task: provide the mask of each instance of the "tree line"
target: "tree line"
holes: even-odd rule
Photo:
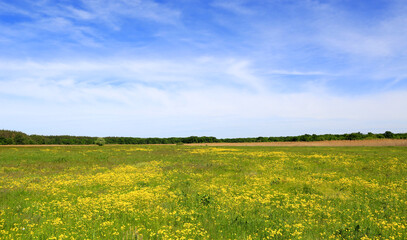
[[[353,140],[376,139],[407,139],[407,133],[393,133],[389,131],[382,133],[370,133],[364,134],[359,132],[346,134],[326,134],[320,135],[312,134],[306,134],[298,136],[261,137],[249,138],[219,138],[207,136],[174,137],[164,138],[156,138],[120,137],[104,137],[106,144],[177,144],[200,143],[228,143],[251,142],[299,142],[337,140]],[[98,137],[61,135],[56,136],[34,135],[29,135],[19,131],[0,130],[0,145],[85,145],[94,144]]]

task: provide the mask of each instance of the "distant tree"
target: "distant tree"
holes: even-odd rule
[[[365,138],[366,139],[375,139],[378,137],[376,135],[371,132],[368,132]]]
[[[305,135],[298,136],[298,140],[301,141],[311,141],[311,135],[307,134],[303,134]]]
[[[394,134],[390,131],[386,131],[384,134],[385,139],[386,138],[390,138],[388,139],[394,138]]]
[[[256,142],[267,142],[268,140],[268,138],[266,137],[257,137],[256,140]]]
[[[0,145],[4,145],[7,144],[7,138],[5,138],[1,136],[0,137]]]
[[[346,136],[346,140],[359,140],[363,139],[363,134],[359,132],[355,133],[347,134],[345,134]]]
[[[14,143],[18,145],[27,144],[25,143],[29,140],[28,139],[27,135],[23,134],[24,133],[17,132],[14,137]]]
[[[105,145],[106,142],[104,138],[98,138],[95,140],[95,144],[99,146],[101,146]]]

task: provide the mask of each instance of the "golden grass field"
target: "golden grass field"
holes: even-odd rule
[[[267,147],[255,146],[249,147],[235,146],[231,147],[160,145],[142,145],[110,146],[39,146],[21,147],[9,146],[0,148],[0,239],[407,239],[407,147]]]
[[[275,147],[298,146],[303,146],[307,147],[314,146],[335,147],[358,146],[403,146],[407,147],[407,139],[372,139],[370,140],[341,140],[319,141],[308,141],[288,142],[253,142],[243,143],[245,142],[239,143],[205,143],[187,144],[193,146],[271,146]]]

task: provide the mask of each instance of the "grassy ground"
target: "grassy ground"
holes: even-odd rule
[[[193,146],[138,146],[10,147],[0,147],[0,239],[330,239],[407,239],[407,148],[403,147],[218,147]]]

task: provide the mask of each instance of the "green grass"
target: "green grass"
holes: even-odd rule
[[[403,147],[237,147],[148,146],[115,146],[0,147],[0,239],[330,239],[407,239],[407,148]]]

